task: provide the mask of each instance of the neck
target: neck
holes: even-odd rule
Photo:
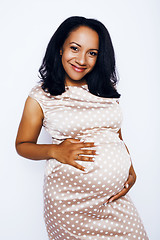
[[[83,79],[79,80],[67,80],[67,78],[65,81],[65,85],[68,86],[79,86],[86,85],[87,84],[86,80]]]

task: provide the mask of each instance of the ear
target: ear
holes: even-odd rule
[[[60,54],[62,57],[62,49],[60,49]]]

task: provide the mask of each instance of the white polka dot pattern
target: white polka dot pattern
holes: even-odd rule
[[[29,96],[35,99],[40,105],[44,113],[44,119],[43,124],[46,130],[51,134],[54,144],[58,144],[67,138],[76,138],[84,140],[88,142],[95,142],[96,147],[92,148],[97,150],[98,155],[95,156],[95,162],[86,162],[76,161],[88,169],[85,173],[69,165],[60,163],[55,159],[46,160],[46,165],[44,187],[44,216],[49,238],[51,240],[84,239],[99,240],[103,239],[112,240],[118,239],[131,240],[136,239],[144,240],[148,239],[140,218],[129,196],[127,195],[116,201],[107,205],[103,205],[106,201],[111,196],[119,192],[123,187],[128,175],[129,169],[131,164],[130,157],[123,142],[119,137],[117,133],[121,126],[122,120],[122,114],[120,106],[117,99],[111,98],[102,98],[89,93],[87,85],[79,87],[73,86],[68,86],[63,94],[58,96],[52,96],[48,93],[43,91],[39,84],[31,90]]]

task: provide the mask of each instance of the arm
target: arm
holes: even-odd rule
[[[89,161],[93,162],[93,157],[86,157],[78,154],[89,155],[96,155],[95,150],[83,150],[83,148],[90,147],[95,147],[93,143],[89,142],[89,143],[86,142],[84,143],[77,139],[65,139],[62,143],[58,144],[37,144],[37,140],[42,127],[43,120],[44,116],[43,117],[43,112],[38,102],[30,97],[28,97],[26,101],[21,121],[19,127],[16,140],[16,149],[19,155],[29,159],[38,160],[49,159],[53,158],[57,160],[62,163],[71,165],[81,170],[85,171],[85,168],[76,162],[74,159],[84,161]]]
[[[130,174],[133,178],[133,184],[132,187],[136,181],[136,174],[133,167],[132,163],[131,161],[131,166],[129,172],[129,176],[130,178]],[[119,133],[119,137],[124,143],[123,139],[122,138],[121,128],[118,132]],[[126,147],[127,151],[129,154],[130,155],[129,151],[125,143],[124,142],[125,147]],[[128,184],[127,182],[126,184]]]
[[[122,138],[121,128],[118,132],[120,140],[121,139],[124,143],[123,139]],[[130,155],[129,151],[125,143],[124,142],[125,147],[126,147],[127,151],[129,154]]]
[[[43,112],[40,106],[35,100],[30,97],[28,97],[26,101],[21,121],[19,127],[16,140],[16,149],[19,155],[23,156],[23,157],[35,160],[49,159],[50,158],[55,156],[51,155],[51,149],[52,147],[54,153],[54,151],[55,145],[47,144],[37,144],[37,140],[41,130],[43,121]]]

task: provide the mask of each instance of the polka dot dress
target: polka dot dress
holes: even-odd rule
[[[40,105],[44,113],[43,127],[51,134],[53,140],[53,144],[58,144],[68,138],[74,138],[90,142],[94,142],[97,146],[87,149],[96,149],[97,153],[94,162],[88,162],[76,161],[80,164],[85,167],[87,171],[83,172],[76,168],[67,164],[63,164],[55,159],[51,159],[46,161],[44,184],[44,216],[49,239],[52,240],[103,240],[118,240],[122,239],[127,240],[144,240],[148,239],[139,215],[128,194],[114,202],[104,205],[105,201],[124,188],[124,184],[128,177],[129,169],[131,165],[130,157],[123,142],[119,137],[117,133],[121,126],[122,120],[122,114],[120,106],[117,99],[111,98],[101,98],[90,93],[87,84],[79,87],[73,86],[67,86],[65,92],[61,95],[53,96],[42,90],[40,85],[36,85],[31,91],[29,96],[35,99]]]

